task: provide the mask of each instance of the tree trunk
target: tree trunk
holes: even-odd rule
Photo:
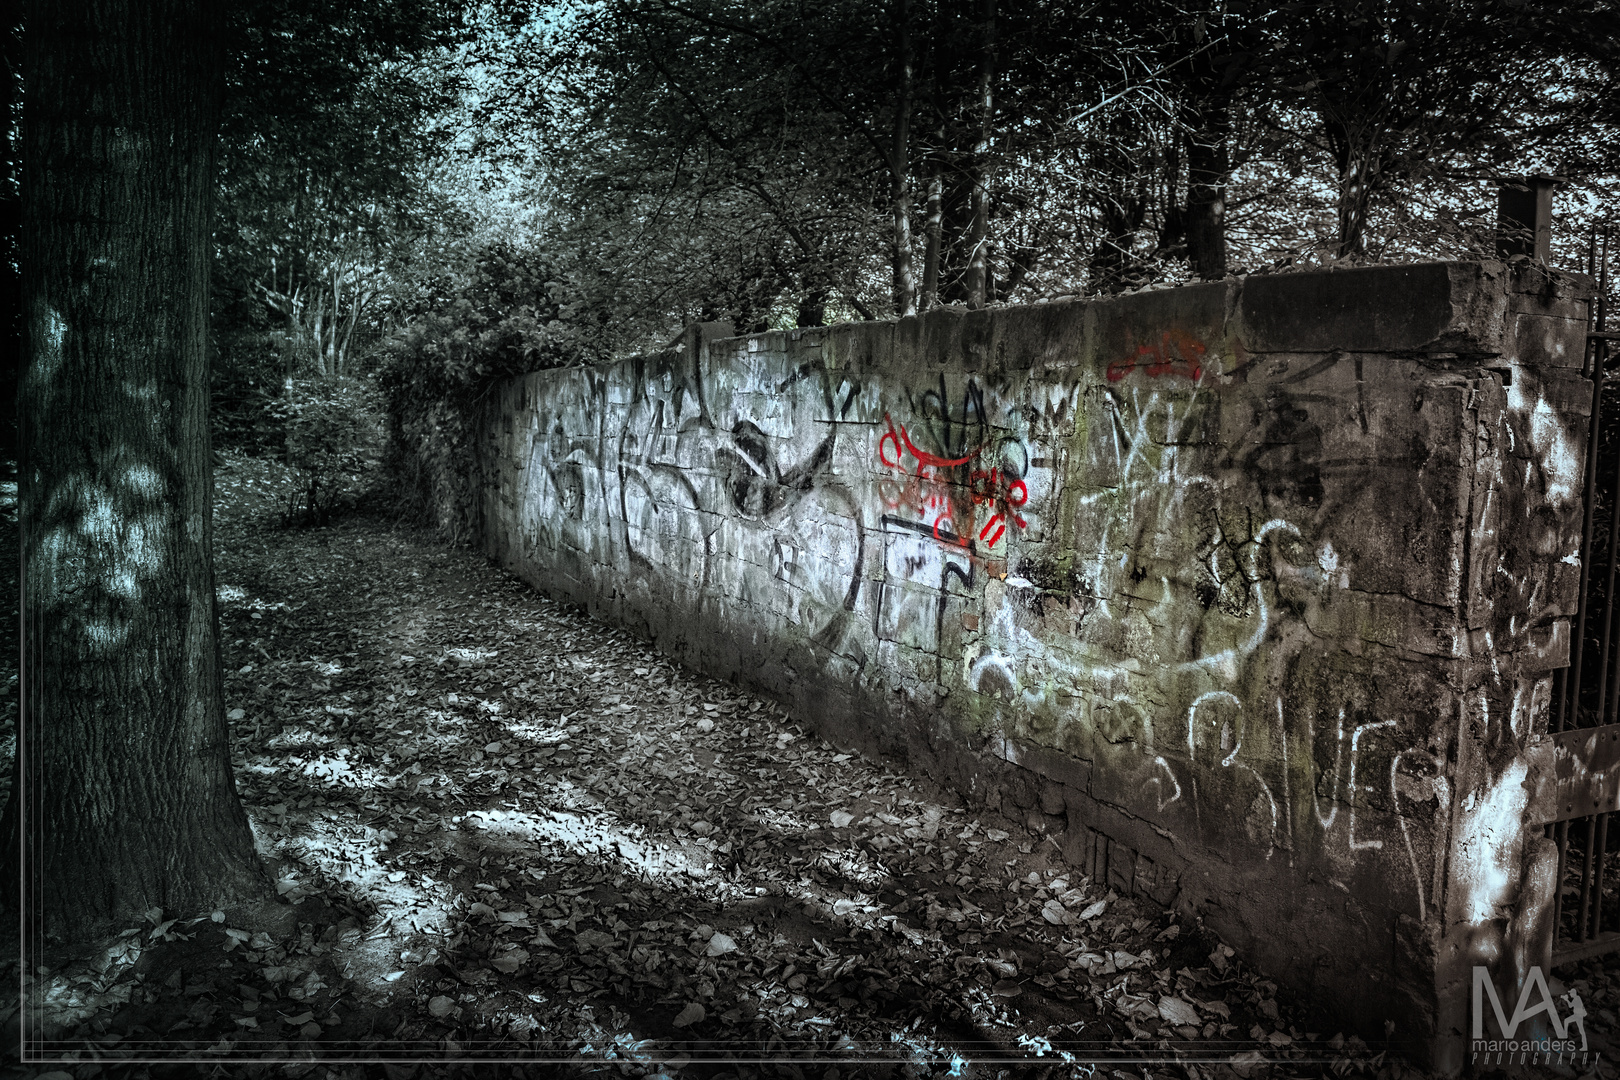
[[[1217,280],[1226,276],[1226,257],[1224,217],[1227,180],[1230,172],[1228,149],[1229,113],[1226,102],[1206,102],[1201,104],[1187,139],[1188,167],[1188,195],[1185,225],[1188,260],[1193,271],[1203,280]]]
[[[969,242],[969,262],[965,277],[969,308],[983,307],[988,300],[989,280],[988,220],[989,216],[989,153],[993,119],[993,95],[996,61],[996,0],[984,0],[983,37],[979,87],[979,131],[974,153]]]
[[[27,940],[81,940],[138,923],[147,908],[185,915],[262,894],[267,885],[233,781],[222,701],[212,565],[207,339],[214,140],[220,104],[219,6],[204,0],[32,0],[26,14],[24,151],[26,372],[22,386],[23,704],[16,783],[8,810],[9,843],[22,845]]]
[[[1347,136],[1339,160],[1338,225],[1338,258],[1344,258],[1362,254],[1365,250],[1367,217],[1372,194],[1378,182],[1379,150],[1375,143],[1371,146]]]
[[[903,318],[917,313],[915,278],[913,268],[910,220],[911,198],[908,181],[910,126],[913,103],[913,64],[909,26],[909,0],[895,0],[894,10],[896,59],[899,71],[890,166],[891,178],[891,195],[894,219],[894,300],[896,315]]]
[[[333,304],[329,332],[330,373],[335,376],[343,375],[343,358],[339,348],[341,337],[341,264],[334,263],[332,274],[332,296]]]
[[[923,287],[921,305],[922,310],[929,310],[938,305],[942,254],[943,224],[943,180],[940,165],[937,160],[932,163],[926,205],[925,244]]]
[[[357,283],[352,297],[350,313],[345,321],[345,327],[338,346],[340,374],[349,374],[349,357],[353,338],[363,305],[369,298],[361,286]]]
[[[312,329],[308,338],[312,342],[313,354],[318,376],[324,378],[328,375],[325,347],[325,290],[317,287],[313,289],[315,304]]]
[[[796,322],[797,327],[816,327],[825,325],[825,309],[829,291],[824,288],[816,288],[806,293],[800,300]]]

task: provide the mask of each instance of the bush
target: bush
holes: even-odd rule
[[[353,378],[290,381],[268,411],[285,429],[285,461],[298,473],[298,485],[288,495],[287,518],[288,524],[325,524],[339,507],[355,503],[374,477],[382,459],[384,424],[380,396],[368,382]]]
[[[216,448],[228,448],[256,455],[279,452],[285,442],[285,432],[276,413],[276,404],[291,366],[291,340],[286,332],[255,330],[220,335],[211,364],[211,400],[210,413],[213,442]]]
[[[567,325],[551,295],[547,261],[541,252],[498,242],[477,253],[449,296],[440,298],[390,341],[379,381],[386,397],[390,439],[389,467],[406,508],[456,543],[479,536],[483,476],[478,449],[492,392],[499,382],[516,374],[577,362],[576,350],[564,344]]]

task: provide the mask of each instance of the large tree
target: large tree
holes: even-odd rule
[[[77,940],[129,924],[151,907],[184,912],[259,894],[266,883],[233,783],[221,693],[213,574],[207,356],[211,207],[223,66],[218,5],[207,0],[31,0],[26,13],[22,255],[26,362],[22,391],[23,696],[18,775],[7,814],[23,847],[24,906],[31,930],[54,939]]]

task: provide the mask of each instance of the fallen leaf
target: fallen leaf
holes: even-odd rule
[[[716,932],[710,939],[704,954],[708,956],[716,956],[725,954],[736,950],[738,946],[734,939],[723,933]]]
[[[615,940],[612,934],[601,931],[587,929],[579,931],[575,934],[575,943],[578,950],[582,952],[600,952],[609,950],[614,945]]]
[[[704,1021],[706,1014],[703,1005],[693,1002],[685,1006],[672,1022],[675,1027],[682,1028]]]
[[[1202,1022],[1196,1009],[1187,1002],[1175,997],[1164,996],[1159,999],[1157,1008],[1159,1017],[1174,1024],[1196,1026]]]
[[[837,810],[830,814],[830,822],[834,828],[843,828],[849,826],[854,820],[854,815],[844,810]]]
[[[1082,921],[1089,921],[1099,916],[1106,910],[1107,902],[1102,900],[1093,903],[1083,910],[1078,917]]]
[[[1012,998],[1016,997],[1023,993],[1022,984],[1012,979],[1001,979],[994,984],[992,991],[995,996]]]
[[[513,974],[529,957],[529,953],[520,948],[499,955],[491,959],[491,966],[505,974]]]
[[[1070,921],[1069,914],[1057,899],[1049,899],[1043,906],[1041,914],[1045,921],[1055,925],[1067,925]]]
[[[449,996],[439,995],[432,998],[428,1003],[428,1009],[431,1015],[441,1019],[449,1015],[455,1009],[455,1003]]]
[[[1233,1056],[1229,1063],[1238,1074],[1243,1077],[1248,1077],[1254,1069],[1267,1063],[1267,1059],[1257,1050],[1250,1050]]]

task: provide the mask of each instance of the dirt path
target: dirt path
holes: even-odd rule
[[[404,1059],[388,1075],[440,1075],[476,1060],[567,1061],[633,1075],[741,1076],[1016,1075],[1092,1062],[1117,1076],[1403,1075],[1403,1066],[1333,1032],[1303,1031],[1284,1000],[1201,929],[1098,887],[1063,866],[1055,841],[962,809],[955,799],[820,742],[769,703],[673,665],[642,643],[537,594],[480,558],[369,516],[302,532],[273,528],[279,467],[234,457],[221,470],[216,556],[227,700],[235,733],[238,786],[286,904],[255,912],[159,913],[86,963],[37,976],[29,993],[64,1049],[90,1041],[102,1057],[264,1058],[256,1071],[302,1076],[315,1058]]]

